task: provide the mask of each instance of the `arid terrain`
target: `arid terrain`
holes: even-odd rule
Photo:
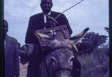
[[[27,69],[27,67],[28,63],[24,65],[20,64],[20,76],[18,77],[26,77]]]

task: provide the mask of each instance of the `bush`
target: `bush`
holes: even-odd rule
[[[81,70],[81,77],[109,77],[109,56],[105,53],[106,51],[102,48],[97,48],[99,49],[95,49],[94,52],[93,52],[89,54],[85,53],[86,54],[82,54],[82,55],[77,57],[81,64],[82,69]]]

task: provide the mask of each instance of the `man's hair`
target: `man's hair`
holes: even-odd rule
[[[51,2],[52,4],[52,0],[50,0]],[[41,0],[41,2],[42,4],[42,0]]]
[[[3,25],[5,21],[6,22],[8,26],[8,22],[4,19],[3,20]]]

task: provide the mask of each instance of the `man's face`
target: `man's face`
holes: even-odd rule
[[[52,0],[41,0],[41,5],[40,3],[42,11],[47,14],[48,13],[50,12],[53,4],[52,5]]]
[[[5,37],[8,31],[8,24],[5,20],[3,23],[4,27],[4,35]]]

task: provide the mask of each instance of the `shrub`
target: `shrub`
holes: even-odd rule
[[[109,56],[105,53],[106,51],[102,48],[98,48],[94,50],[95,51],[89,54],[85,53],[86,54],[82,54],[82,55],[77,57],[81,64],[81,68],[82,66],[81,71],[81,77],[109,77]]]

